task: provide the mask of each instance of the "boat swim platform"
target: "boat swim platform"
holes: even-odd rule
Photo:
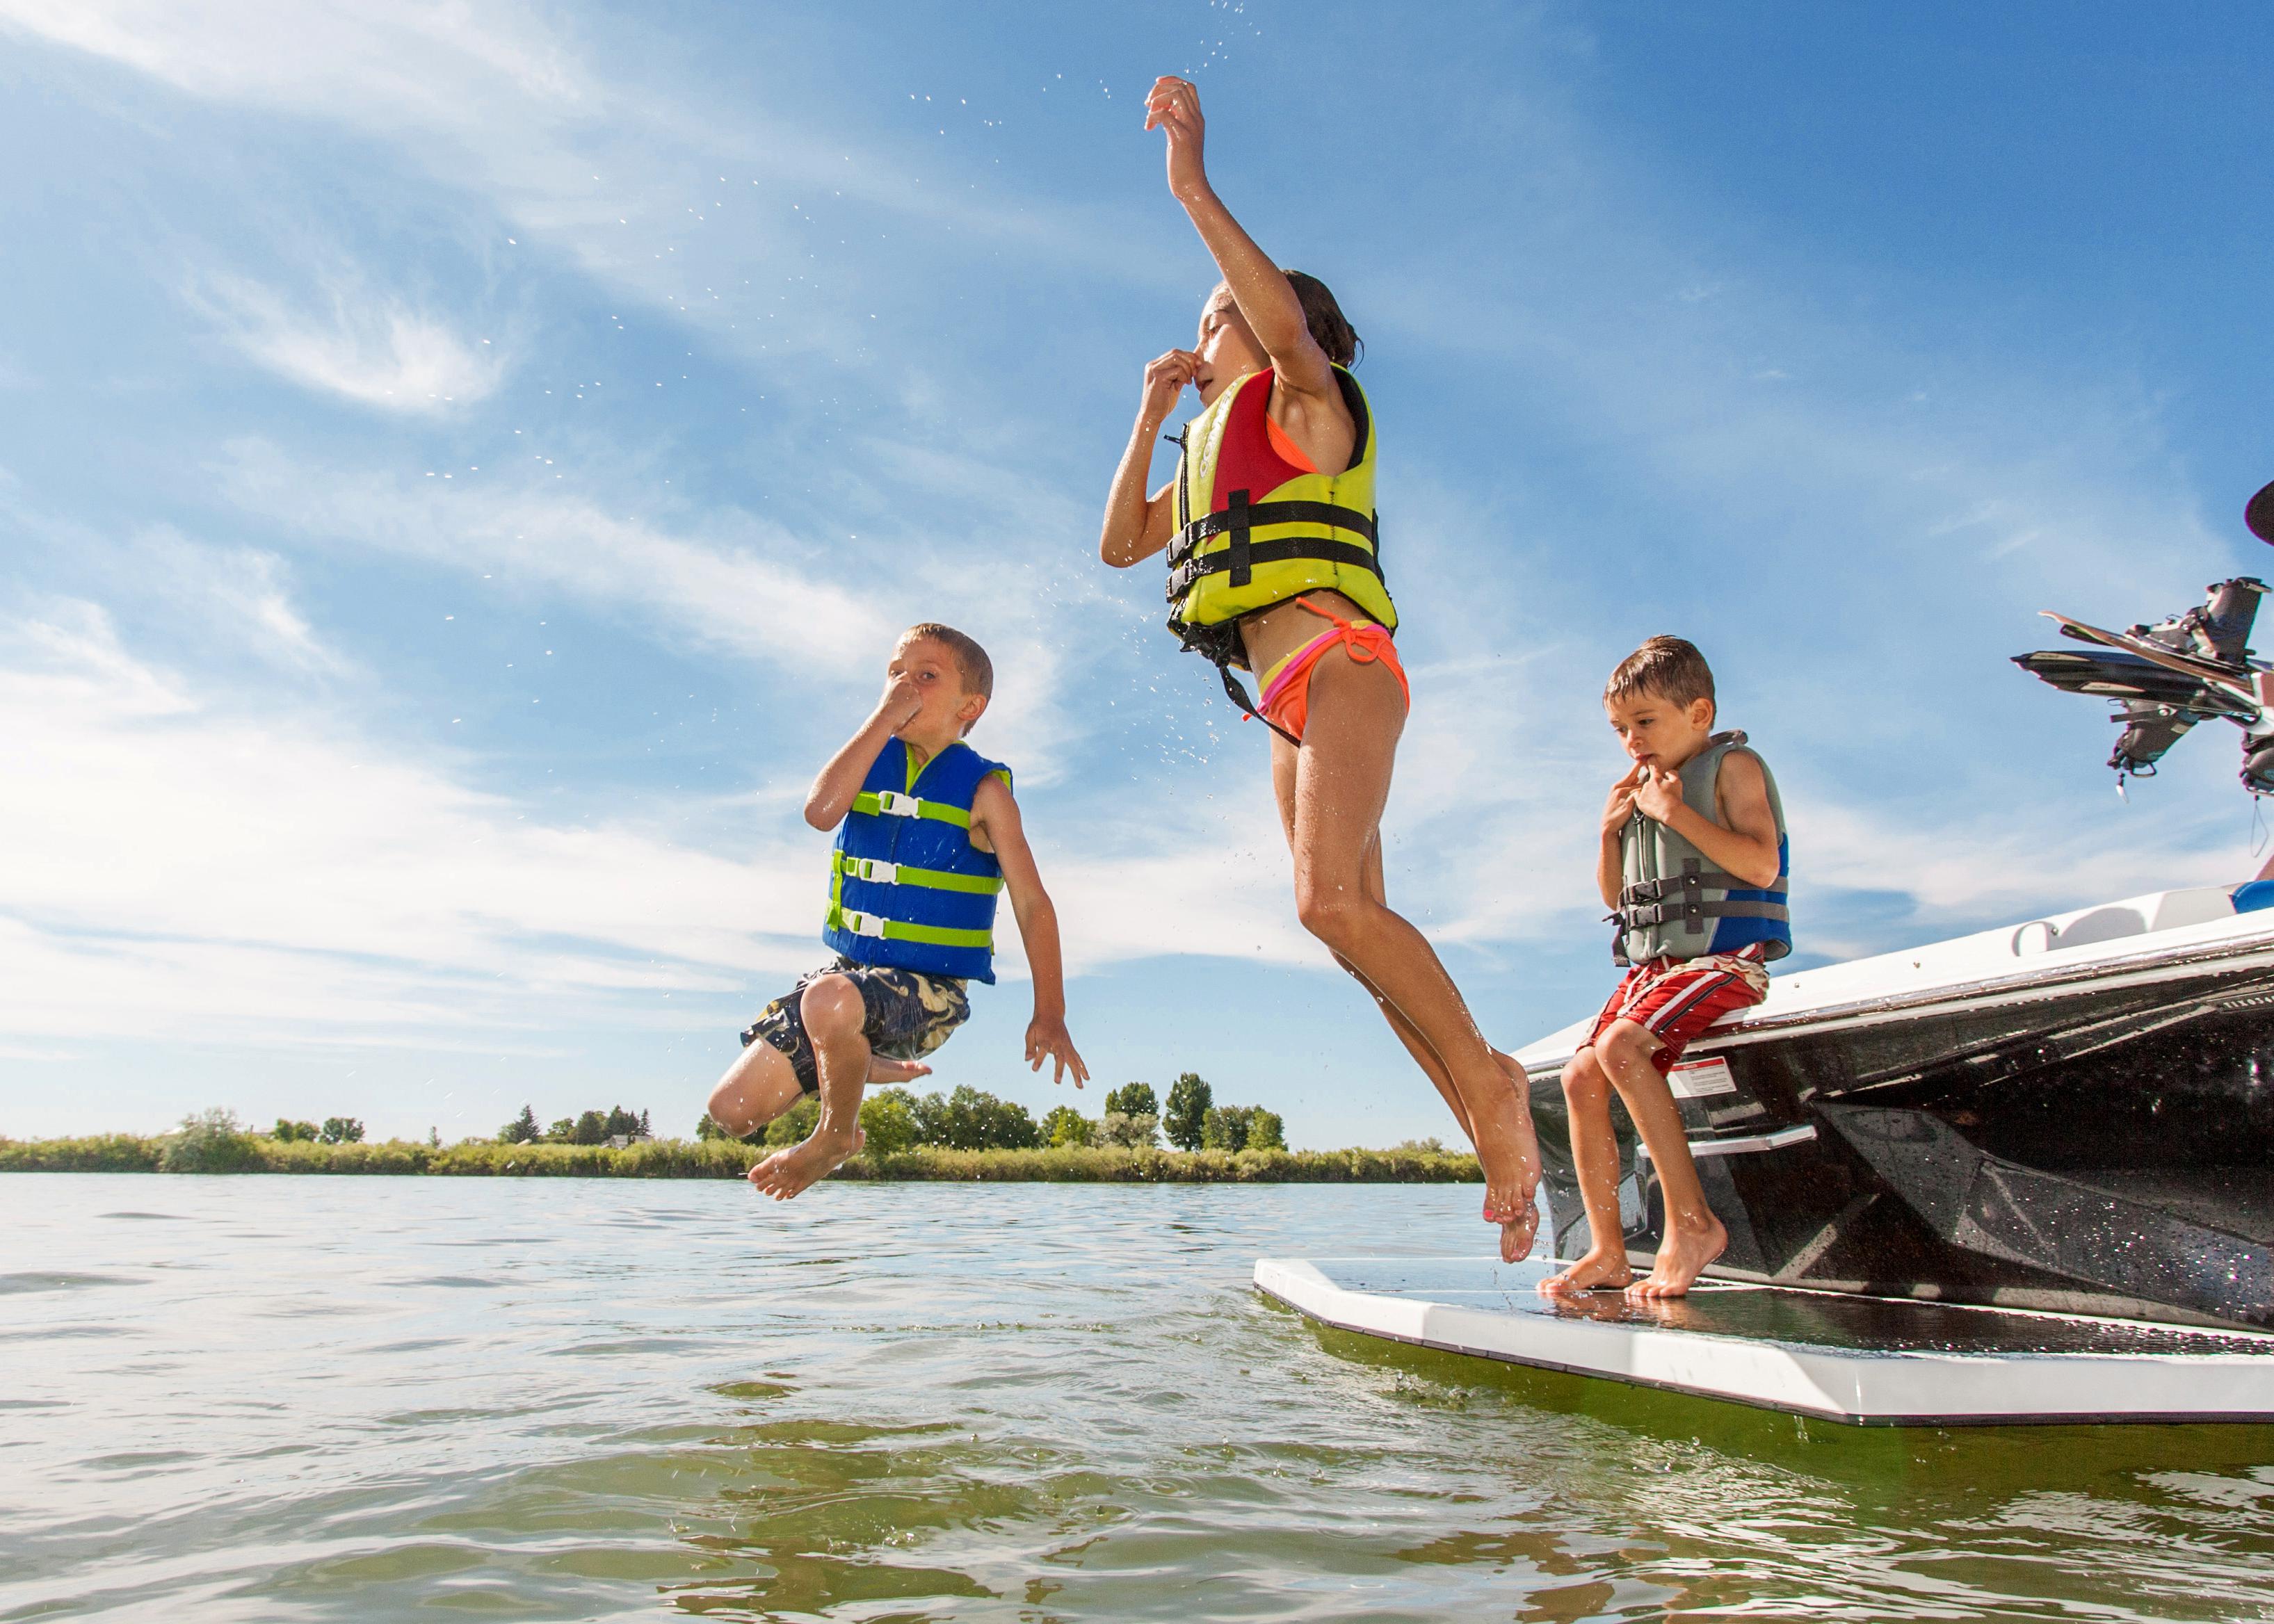
[[[1683,1298],[1634,1304],[1615,1290],[1545,1297],[1536,1283],[1562,1265],[1543,1259],[1507,1265],[1495,1259],[1371,1259],[1308,1260],[1260,1259],[1254,1273],[1257,1289],[1322,1326],[1397,1342],[1866,1426],[2274,1422],[2274,1335],[1702,1280]]]

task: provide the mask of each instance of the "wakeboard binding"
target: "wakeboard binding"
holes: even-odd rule
[[[2274,794],[2274,664],[2257,658],[2248,645],[2267,583],[2241,575],[2210,585],[2202,604],[2157,621],[2113,632],[2049,611],[2064,635],[2090,646],[2090,652],[2052,649],[2012,657],[2023,670],[2062,691],[2107,697],[2114,702],[2112,720],[2123,727],[2107,765],[2117,773],[2120,793],[2127,778],[2153,777],[2162,756],[2200,721],[2229,720],[2243,732],[2240,782],[2254,795]],[[2245,508],[2245,523],[2257,538],[2274,545],[2274,483],[2255,493]]]

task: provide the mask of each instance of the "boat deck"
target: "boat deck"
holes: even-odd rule
[[[1548,1299],[1535,1285],[1561,1265],[1540,1259],[1508,1266],[1489,1259],[1261,1259],[1255,1267],[1255,1286],[1315,1321],[1341,1329],[1449,1351],[1646,1386],[1859,1425],[1989,1425],[2132,1422],[2274,1422],[2274,1335],[1852,1296],[1735,1282],[1702,1281],[1686,1299],[1633,1304],[1615,1291]]]

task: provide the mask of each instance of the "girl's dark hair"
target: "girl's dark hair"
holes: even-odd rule
[[[1308,331],[1332,364],[1347,367],[1354,365],[1363,354],[1363,344],[1343,312],[1332,291],[1321,280],[1298,270],[1286,267],[1284,272],[1296,293],[1304,312]]]

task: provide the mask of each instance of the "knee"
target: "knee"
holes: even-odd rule
[[[1298,888],[1297,905],[1299,919],[1304,929],[1340,956],[1357,937],[1366,914],[1373,904],[1359,892],[1345,888],[1305,885]]]
[[[715,1086],[706,1102],[705,1112],[711,1122],[729,1135],[739,1138],[755,1131],[759,1124],[734,1076],[731,1073]]]
[[[1568,1105],[1575,1109],[1599,1107],[1607,1101],[1608,1083],[1593,1051],[1583,1049],[1568,1063],[1562,1073],[1562,1086]]]
[[[807,987],[801,998],[800,1013],[806,1033],[814,1041],[828,1041],[859,1034],[865,1021],[865,1011],[860,990],[850,979],[839,974],[820,977]]]
[[[715,1086],[706,1103],[706,1113],[712,1123],[732,1137],[742,1138],[757,1131],[772,1117],[764,1106],[759,1091],[744,1074],[747,1068],[738,1065]]]
[[[1662,1045],[1655,1036],[1639,1026],[1622,1022],[1596,1041],[1593,1052],[1600,1070],[1615,1080],[1638,1067],[1647,1067]]]
[[[761,1037],[750,1044],[711,1092],[705,1109],[712,1122],[730,1135],[740,1139],[757,1131],[788,1109],[800,1097],[799,1083],[789,1059]]]

